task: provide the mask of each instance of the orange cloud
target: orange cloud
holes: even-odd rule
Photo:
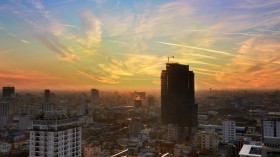
[[[275,88],[280,83],[279,78],[280,65],[279,63],[280,57],[279,53],[280,49],[280,38],[277,36],[273,36],[273,38],[265,36],[254,37],[249,39],[242,44],[239,50],[239,54],[242,55],[234,58],[223,68],[221,72],[217,73],[216,79],[227,87],[230,88]],[[252,57],[261,59],[259,60],[255,60],[247,59]]]

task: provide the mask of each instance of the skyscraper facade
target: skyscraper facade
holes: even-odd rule
[[[166,70],[162,70],[161,77],[161,120],[163,124],[176,124],[181,127],[186,127],[191,128],[197,126],[197,104],[195,104],[194,78],[194,72],[189,70],[189,66],[176,63],[166,63]]]

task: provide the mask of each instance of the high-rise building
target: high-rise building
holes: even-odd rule
[[[129,131],[130,137],[137,137],[139,132],[142,130],[143,126],[142,119],[139,117],[134,117],[130,119],[129,122]]]
[[[189,129],[197,127],[198,123],[197,118],[198,107],[195,103],[194,79],[194,72],[189,70],[189,66],[176,63],[166,63],[166,70],[162,70],[161,77],[161,120],[163,124],[176,124],[181,127],[188,127]]]
[[[15,88],[13,87],[3,87],[2,90],[2,98],[12,98],[12,97],[15,93]]]
[[[134,101],[134,106],[135,108],[139,108],[142,107],[142,98],[141,100],[140,96],[139,96],[135,98]]]
[[[68,117],[63,114],[59,114],[54,112],[48,112],[40,116],[33,120],[32,129],[30,132],[30,144],[29,153],[30,157],[42,157],[46,156],[51,157],[63,157],[67,156],[76,157],[82,157],[81,146],[81,136],[82,132],[81,128],[79,124],[79,119],[76,117]]]
[[[78,115],[87,115],[89,113],[89,109],[86,99],[86,95],[85,93],[81,93],[79,97],[78,104]]]
[[[42,108],[43,112],[51,111],[52,110],[51,101],[51,93],[49,89],[45,89],[44,94],[44,100]]]
[[[264,143],[262,147],[262,157],[280,157],[280,113],[278,112],[272,112],[267,115],[263,116],[262,121],[262,133],[263,143]]]
[[[95,105],[99,103],[99,90],[95,89],[91,89],[91,101],[93,105]]]
[[[280,113],[278,112],[271,112],[273,113],[269,113],[269,114],[262,117],[262,133],[263,143],[264,143],[262,147],[262,157],[280,157]]]
[[[154,103],[155,101],[153,96],[149,95],[147,98],[147,103],[148,107],[150,107],[154,106]]]
[[[2,101],[4,102],[0,102],[0,130],[3,129],[4,129],[4,128],[7,124],[9,116],[10,110],[10,106],[8,102]]]
[[[223,121],[223,140],[226,141],[232,142],[236,140],[236,128],[235,121]]]
[[[274,147],[280,147],[280,114],[269,114],[265,116],[263,116],[262,121],[262,129],[263,127],[262,135],[263,141],[265,146]]]

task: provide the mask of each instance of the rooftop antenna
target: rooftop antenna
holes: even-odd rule
[[[169,58],[174,58],[174,56],[168,56],[168,64],[169,62]]]

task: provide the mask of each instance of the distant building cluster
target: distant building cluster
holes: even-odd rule
[[[46,89],[39,92],[18,92],[15,87],[7,86],[2,88],[0,103],[0,156],[11,157],[17,156],[34,157],[117,157],[121,156],[142,157],[258,157],[280,157],[280,91],[276,91],[216,90],[212,88],[208,91],[195,91],[195,75],[188,65],[176,63],[166,63],[166,69],[161,71],[161,88],[160,93],[145,91],[122,92],[118,91],[100,91],[94,88],[84,91],[54,91],[50,89]]]

